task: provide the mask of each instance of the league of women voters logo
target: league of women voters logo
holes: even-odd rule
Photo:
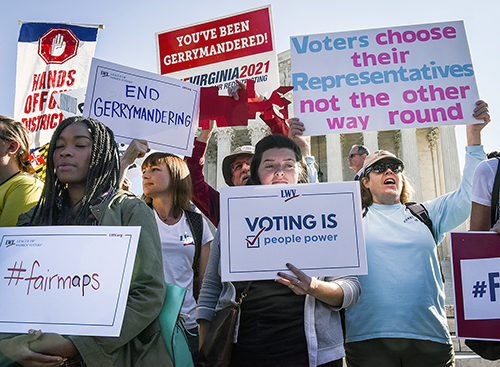
[[[79,39],[75,36],[71,30],[64,28],[52,28],[41,36],[38,42],[38,55],[44,60],[46,64],[62,64],[69,60],[77,55],[79,43]]]

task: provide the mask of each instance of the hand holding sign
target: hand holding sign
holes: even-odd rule
[[[275,281],[289,287],[295,294],[300,295],[304,295],[309,293],[310,287],[312,278],[310,277],[292,264],[288,263],[286,265],[288,269],[292,271],[295,276],[287,274],[283,272],[276,273],[282,278]]]
[[[12,338],[0,341],[0,352],[12,360],[16,361],[24,366],[33,365],[59,366],[66,360],[60,356],[54,355],[46,355],[34,352],[30,348],[31,343],[37,340],[41,336],[41,331],[22,335]]]

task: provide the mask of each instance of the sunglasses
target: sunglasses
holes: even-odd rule
[[[365,170],[364,176],[366,176],[372,171],[376,173],[382,173],[386,172],[388,168],[390,168],[392,172],[397,173],[402,172],[404,169],[404,165],[401,163],[390,162],[390,163],[385,162],[381,162],[373,165],[369,167]]]
[[[364,154],[350,154],[346,157],[349,158],[353,158],[355,156],[359,155],[360,156]]]

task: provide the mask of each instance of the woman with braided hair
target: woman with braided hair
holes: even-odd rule
[[[33,174],[34,172],[28,159],[29,155],[29,144],[30,146],[29,133],[23,124],[11,118],[0,115],[0,227],[15,226],[19,215],[27,211],[37,203],[40,197],[43,185],[41,181],[36,178],[23,173]]]
[[[119,163],[118,151],[112,131],[97,120],[72,117],[62,121],[55,131],[50,143],[47,162],[47,176],[41,200],[31,211],[20,216],[18,225],[94,225],[117,226],[141,226],[141,230],[120,337],[63,336],[58,334],[33,331],[22,335],[0,334],[0,364],[18,362],[13,365],[32,366],[173,366],[160,331],[160,326],[157,317],[162,307],[165,294],[160,240],[154,215],[144,202],[132,194],[118,189]]]

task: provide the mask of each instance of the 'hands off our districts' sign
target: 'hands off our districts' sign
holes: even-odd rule
[[[370,131],[478,123],[472,116],[475,103],[479,98],[463,21],[425,24],[291,37],[292,76],[294,89],[294,114],[305,123],[308,135]]]
[[[367,274],[365,245],[361,220],[361,206],[359,182],[352,182],[309,184],[246,186],[221,189],[221,223],[219,228],[221,235],[221,273],[222,281],[231,281],[275,279],[278,271],[288,271],[285,264],[290,262],[310,276],[334,276]]]
[[[116,140],[128,144],[133,139],[146,139],[151,148],[180,155],[191,155],[193,145],[195,130],[198,124],[200,87],[189,83],[168,77],[111,63],[94,58],[92,62],[83,115],[99,120],[113,130]]]
[[[140,227],[126,226],[51,226],[47,227],[3,227],[0,236],[0,316],[0,332],[26,333],[30,329],[69,335],[110,336],[119,336],[127,302],[130,284],[140,231]]]

